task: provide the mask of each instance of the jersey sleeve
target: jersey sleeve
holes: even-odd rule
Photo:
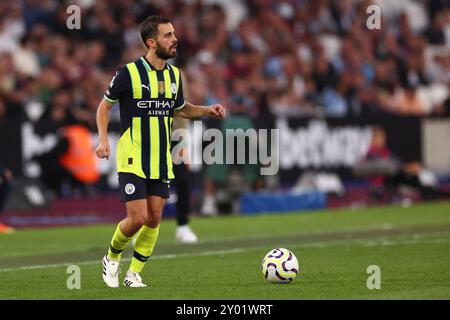
[[[179,84],[177,96],[175,105],[174,110],[178,111],[184,108],[185,104],[185,102],[183,92],[183,86],[181,74],[180,75]]]
[[[113,103],[117,102],[127,89],[129,82],[130,84],[129,76],[128,72],[125,67],[121,67],[116,73],[112,79],[107,90],[106,91],[104,95],[104,99],[109,102]]]

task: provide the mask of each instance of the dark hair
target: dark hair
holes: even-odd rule
[[[158,29],[158,25],[160,24],[164,24],[169,23],[172,21],[168,17],[152,15],[145,19],[141,24],[140,31],[142,40],[145,46],[148,48],[148,46],[145,41],[149,38],[153,38],[157,35]]]

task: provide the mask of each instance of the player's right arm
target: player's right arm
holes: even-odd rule
[[[108,139],[108,134],[109,114],[113,104],[119,101],[119,97],[122,96],[127,87],[127,82],[129,84],[128,73],[122,66],[116,73],[112,79],[107,90],[106,91],[103,99],[100,103],[97,110],[96,119],[99,137],[99,141],[98,145],[96,149],[96,155],[100,158],[104,158],[109,159],[110,153],[110,147]]]
[[[98,145],[96,149],[96,155],[100,158],[104,158],[109,159],[110,153],[110,148],[107,131],[108,130],[109,116],[110,109],[111,109],[113,104],[105,99],[103,99],[100,103],[97,110],[96,119],[99,137],[99,141]]]

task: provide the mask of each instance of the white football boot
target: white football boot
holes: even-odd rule
[[[108,259],[107,255],[105,255],[102,260],[103,272],[102,276],[105,283],[108,287],[114,288],[118,288],[119,286],[119,281],[118,277],[119,271],[119,265],[120,265],[118,261],[113,261]]]
[[[139,273],[133,272],[130,270],[128,270],[128,271],[125,278],[123,282],[124,285],[128,287],[147,287],[147,285],[142,282],[142,279]]]
[[[184,226],[179,226],[177,227],[175,237],[178,242],[186,244],[193,244],[198,242],[198,238],[193,232],[189,226],[190,225],[182,225]]]

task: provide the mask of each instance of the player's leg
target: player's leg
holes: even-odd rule
[[[145,223],[147,219],[146,217],[147,213],[147,201],[143,199],[136,200],[130,201],[126,203],[127,213],[127,218],[123,219],[117,226],[116,230],[113,236],[108,253],[108,258],[112,260],[119,261],[121,257],[121,254],[133,237],[141,228]]]
[[[118,287],[119,285],[118,274],[120,258],[123,251],[127,246],[135,234],[142,226],[146,220],[146,200],[143,199],[126,202],[127,212],[127,218],[121,221],[117,226],[109,247],[107,255],[103,259],[103,278],[105,283],[110,287]]]
[[[173,166],[174,173],[176,178],[174,180],[177,196],[176,210],[177,212],[176,216],[177,226],[175,238],[182,243],[197,243],[198,239],[191,229],[189,225],[189,215],[191,206],[190,201],[190,197],[191,193],[189,181],[189,171],[187,167],[184,163]]]
[[[169,184],[158,181],[149,180],[148,184],[147,211],[146,221],[138,233],[134,247],[134,251],[130,267],[124,280],[124,285],[132,287],[144,287],[140,273],[151,255],[155,246],[159,232],[159,226],[166,200],[169,196]]]
[[[103,266],[103,278],[105,283],[111,287],[119,287],[118,276],[119,262],[123,251],[136,233],[147,221],[147,215],[146,184],[145,180],[132,174],[119,173],[119,180],[122,196],[122,201],[126,202],[127,217],[118,224],[111,240],[107,255],[105,255],[102,262]]]

